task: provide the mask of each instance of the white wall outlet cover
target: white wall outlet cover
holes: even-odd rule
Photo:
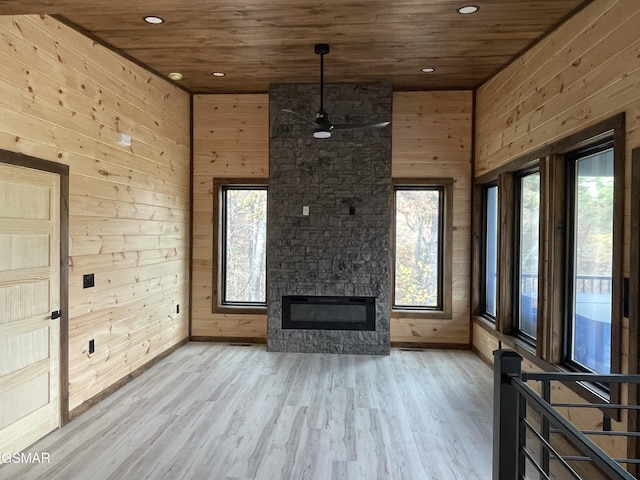
[[[127,134],[119,132],[117,135],[117,143],[123,146],[130,146],[131,144],[131,136]]]
[[[303,210],[302,214],[305,216],[308,216],[309,214],[309,206],[305,206],[307,205],[303,206]]]

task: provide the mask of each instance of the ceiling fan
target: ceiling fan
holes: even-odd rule
[[[330,49],[329,44],[316,44],[314,48],[315,53],[320,55],[320,106],[319,110],[316,114],[315,119],[311,120],[289,109],[282,109],[282,111],[292,115],[301,120],[312,125],[314,129],[314,138],[327,138],[331,137],[333,131],[344,130],[369,129],[378,129],[383,128],[389,125],[389,121],[373,123],[355,124],[332,124],[328,116],[323,107],[324,69],[324,63],[323,59],[324,55],[329,53]]]

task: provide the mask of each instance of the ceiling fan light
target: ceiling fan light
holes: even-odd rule
[[[319,139],[330,138],[331,136],[331,132],[326,130],[315,130],[313,134],[314,137]]]

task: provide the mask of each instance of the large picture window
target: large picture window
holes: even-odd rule
[[[516,294],[515,298],[516,308],[515,325],[516,331],[528,339],[533,340],[537,339],[538,297],[538,272],[540,244],[539,238],[540,224],[540,172],[532,172],[518,177],[517,220],[516,248],[517,256]]]
[[[226,185],[221,187],[221,201],[220,284],[220,304],[228,306],[264,306],[266,302],[266,234],[267,212],[267,189],[263,186],[246,186]]]
[[[612,272],[613,266],[614,176],[614,156],[611,142],[594,148],[571,153],[567,157],[568,224],[567,259],[567,300],[569,304],[567,309],[565,361],[582,369],[604,374],[610,373],[611,367]]]
[[[444,185],[422,185],[414,186],[396,185],[394,189],[394,258],[393,309],[444,311],[446,294],[443,288],[445,243],[444,238],[447,219],[445,212],[446,189]]]

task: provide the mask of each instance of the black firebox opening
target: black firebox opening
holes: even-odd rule
[[[346,297],[324,296],[282,296],[282,329],[346,330],[375,331],[375,297]]]

